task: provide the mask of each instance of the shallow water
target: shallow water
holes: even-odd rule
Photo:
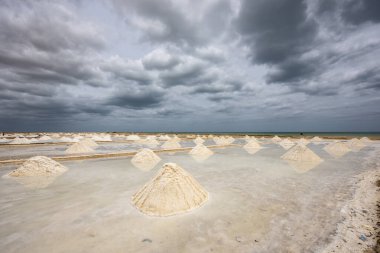
[[[163,160],[149,172],[141,171],[133,166],[128,158],[89,160],[62,163],[70,169],[46,188],[31,190],[14,181],[7,179],[0,179],[0,247],[2,252],[315,252],[326,243],[334,232],[342,205],[352,194],[352,177],[369,169],[365,164],[366,159],[378,148],[373,145],[365,148],[358,152],[350,152],[338,160],[332,157],[322,149],[322,145],[308,144],[310,148],[323,158],[324,162],[303,173],[279,157],[286,151],[278,145],[269,144],[252,156],[240,147],[214,149],[215,154],[203,162],[198,162],[185,152],[158,154]],[[206,204],[190,213],[162,218],[146,216],[134,208],[130,202],[131,196],[151,178],[165,162],[175,162],[188,171],[200,182],[210,194],[210,199]],[[9,166],[1,169],[3,175],[14,168]]]

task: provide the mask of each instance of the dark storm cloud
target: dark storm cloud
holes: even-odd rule
[[[380,22],[380,1],[376,0],[352,0],[344,2],[343,7],[342,16],[345,21],[355,25],[361,24],[365,22]]]
[[[135,92],[131,91],[121,93],[119,92],[108,100],[106,104],[108,105],[112,105],[120,107],[136,109],[143,109],[157,106],[163,101],[164,97],[164,93],[159,91],[150,90],[146,91],[139,91]]]
[[[191,92],[191,94],[195,94],[210,93],[212,94],[226,92],[231,92],[238,91],[242,89],[243,85],[239,80],[235,80],[233,81],[220,81],[224,83],[221,83],[217,81],[215,83],[200,85],[194,88]]]
[[[153,58],[143,59],[143,64],[146,70],[164,70],[171,69],[179,63],[180,61],[179,59],[172,56],[167,57],[169,58],[157,58],[159,57]]]
[[[305,65],[305,62],[299,61],[302,54],[310,50],[316,36],[317,30],[317,24],[312,20],[308,19],[306,12],[307,7],[305,1],[301,0],[261,0],[255,1],[243,0],[239,15],[236,21],[237,28],[243,37],[243,41],[251,49],[251,59],[254,64],[266,64],[274,66],[278,72],[268,76],[268,81],[273,82],[287,82],[296,79],[301,79],[310,75],[314,69],[311,64],[307,63],[300,71],[299,67]]]
[[[164,85],[170,87],[170,86],[183,85],[193,85],[201,83],[199,82],[208,81],[204,78],[205,76],[205,67],[203,64],[199,63],[195,63],[193,64],[185,65],[184,67],[180,66],[177,69],[164,73],[161,74],[160,77]]]

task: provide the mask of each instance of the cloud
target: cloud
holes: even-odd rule
[[[142,90],[138,91],[126,91],[121,93],[119,92],[110,98],[109,99],[106,104],[121,107],[136,109],[142,109],[159,106],[162,102],[164,98],[164,93],[160,91],[154,90]]]

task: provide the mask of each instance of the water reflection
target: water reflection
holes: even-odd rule
[[[10,179],[15,181],[23,185],[27,188],[34,189],[40,189],[48,187],[51,184],[61,175],[47,176],[38,176],[18,177],[14,177],[6,175],[7,176],[3,176],[3,178]]]
[[[286,160],[286,161],[296,172],[300,173],[304,173],[309,171],[319,165],[322,161],[312,161],[304,162],[298,161]]]
[[[148,171],[154,168],[159,162],[160,161],[154,160],[137,161],[134,161],[132,158],[131,162],[135,167],[143,171]]]

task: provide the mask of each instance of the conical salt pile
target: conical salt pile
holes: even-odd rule
[[[323,140],[319,137],[317,136],[315,136],[310,140],[313,142],[319,142]]]
[[[295,144],[295,143],[287,138],[285,139],[284,139],[278,143],[278,144],[286,150],[287,150],[294,146]]]
[[[94,152],[94,150],[90,147],[80,142],[76,143],[75,143],[68,148],[65,152],[68,153],[72,154],[77,153],[87,153]]]
[[[68,169],[59,163],[48,157],[42,156],[36,156],[31,158],[30,158],[23,163],[18,169],[14,170],[8,174],[9,176],[14,177],[22,177],[41,176],[58,175],[63,173]]]
[[[6,178],[10,178],[30,188],[43,188],[47,186],[53,182],[55,178],[67,171],[67,168],[55,161],[50,158],[43,156],[35,156],[25,161],[20,167],[13,171],[2,177]]]
[[[301,144],[306,146],[306,145],[310,143],[310,141],[304,138],[302,138],[298,140],[298,144]]]
[[[147,135],[146,140],[156,140],[157,137],[154,135],[150,135],[152,136],[148,136]]]
[[[84,138],[86,139],[82,139],[79,143],[81,143],[85,145],[85,146],[92,147],[97,147],[98,145],[96,142],[89,138]]]
[[[40,137],[39,140],[44,141],[48,141],[52,139],[50,137],[45,135],[45,136]]]
[[[30,144],[31,142],[30,140],[26,138],[21,138],[17,137],[8,144]]]
[[[128,135],[126,139],[131,141],[135,141],[140,140],[140,137],[137,135],[129,135],[129,137]]]
[[[158,138],[158,140],[162,141],[166,141],[172,139],[167,135],[160,135]]]
[[[168,216],[183,213],[199,207],[208,200],[208,193],[191,175],[175,163],[166,163],[154,178],[133,195],[132,200],[133,205],[144,214],[155,216]]]
[[[276,135],[271,139],[273,142],[280,142],[281,140],[281,138]]]
[[[204,142],[204,140],[198,136],[194,141],[195,144],[203,144]]]
[[[261,146],[258,142],[254,140],[249,140],[251,141],[248,141],[246,145],[243,146],[243,147],[248,153],[253,155],[254,154],[259,151],[262,147]]]
[[[191,151],[188,153],[192,155],[203,156],[209,156],[213,154],[213,151],[212,151],[208,148],[202,144],[200,144],[196,145],[193,149],[192,147]]]
[[[145,171],[152,169],[161,159],[160,157],[155,154],[152,150],[146,148],[142,148],[131,160],[132,164],[138,168]]]
[[[356,138],[351,139],[348,143],[348,147],[352,150],[354,151],[358,151],[360,150],[366,146],[366,144],[362,142],[358,139]]]
[[[174,149],[181,148],[180,142],[179,144],[176,140],[172,139],[170,139],[166,141],[161,147],[165,149]]]
[[[346,153],[351,151],[347,146],[345,143],[341,142],[334,142],[324,147],[323,149],[331,155],[335,157],[340,157],[346,154]]]
[[[226,139],[228,144],[232,144],[235,140],[233,137],[229,136],[230,137],[226,137],[228,138]]]
[[[289,150],[283,155],[280,157],[283,159],[300,162],[318,162],[322,161],[322,159],[310,149],[304,145],[298,144]]]
[[[246,135],[245,135],[244,139],[247,140],[251,139],[250,138],[250,136]]]
[[[364,143],[368,143],[372,141],[367,137],[362,137],[361,139],[360,137],[360,141]]]
[[[155,139],[149,139],[147,138],[141,143],[147,146],[152,148],[157,147],[160,143]]]

